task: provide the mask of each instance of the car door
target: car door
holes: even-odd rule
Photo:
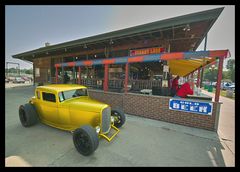
[[[59,99],[59,103],[58,107],[59,113],[59,122],[62,127],[66,129],[71,128],[72,125],[71,124],[69,110],[69,104],[63,101],[64,100],[63,95],[63,94],[61,91],[58,95]]]
[[[59,117],[57,105],[56,99],[56,95],[54,93],[50,92],[43,91],[41,92],[42,96],[42,102],[40,103],[41,115],[43,120],[48,122],[54,125],[55,124],[59,124]]]

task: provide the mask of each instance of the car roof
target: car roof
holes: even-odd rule
[[[36,88],[39,89],[49,90],[53,91],[58,92],[70,90],[75,89],[79,89],[88,88],[82,85],[74,84],[49,84],[51,85],[39,86]]]

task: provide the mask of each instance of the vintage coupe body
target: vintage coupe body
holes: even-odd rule
[[[56,128],[73,132],[73,141],[76,148],[79,153],[86,156],[91,154],[97,149],[99,142],[100,136],[110,142],[119,132],[119,128],[125,123],[125,114],[119,109],[113,109],[108,105],[104,103],[94,100],[89,97],[87,88],[85,86],[74,84],[52,84],[50,85],[42,86],[38,86],[35,90],[35,96],[32,97],[28,103],[19,107],[19,116],[21,123],[24,127],[28,127],[36,124],[39,120],[43,123]],[[116,131],[110,137],[108,136],[111,130],[112,129]]]

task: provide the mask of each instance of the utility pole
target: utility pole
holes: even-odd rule
[[[200,84],[200,88],[202,88],[202,83],[203,79],[204,69],[202,65],[201,75]],[[206,33],[204,47],[204,51],[206,51],[207,41],[207,35]],[[203,65],[205,61],[205,57],[203,60]]]

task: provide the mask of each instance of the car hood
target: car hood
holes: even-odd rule
[[[65,101],[64,104],[68,105],[70,109],[74,108],[74,109],[76,108],[82,111],[86,111],[99,112],[104,108],[108,106],[108,105],[99,101],[92,99],[88,97],[78,97],[80,98],[75,98],[68,100]]]

